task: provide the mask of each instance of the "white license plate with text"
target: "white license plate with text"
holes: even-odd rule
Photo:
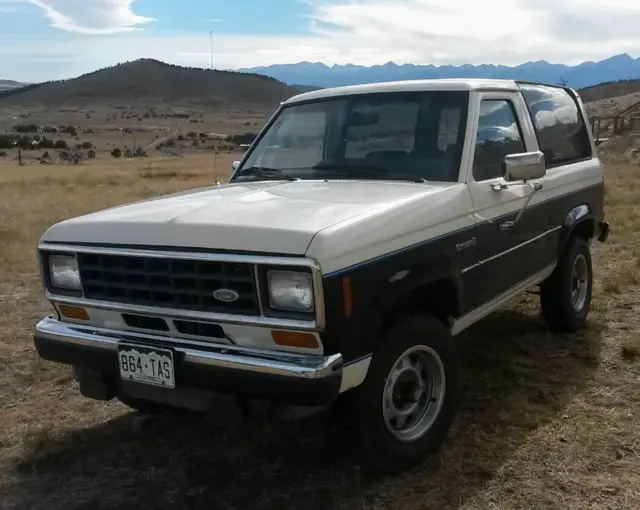
[[[126,381],[136,382],[173,389],[175,386],[175,376],[173,354],[171,350],[128,344],[119,344],[118,349],[118,359],[121,378]]]

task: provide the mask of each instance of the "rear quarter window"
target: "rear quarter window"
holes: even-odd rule
[[[548,168],[587,159],[592,158],[591,144],[586,124],[576,101],[564,88],[521,83],[520,87],[532,118],[540,149],[544,153]]]

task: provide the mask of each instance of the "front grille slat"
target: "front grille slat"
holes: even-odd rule
[[[259,315],[259,310],[253,265],[248,263],[169,259],[161,259],[149,257],[103,254],[85,254],[79,253],[78,261],[85,298],[136,305],[156,306],[194,311],[250,315]],[[224,303],[213,298],[213,292],[221,288],[234,289],[239,295],[239,299],[231,303]]]

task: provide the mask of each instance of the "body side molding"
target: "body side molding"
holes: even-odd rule
[[[519,283],[485,304],[475,309],[454,321],[452,325],[452,335],[457,335],[491,313],[511,299],[519,295],[524,291],[542,282],[552,274],[555,268],[556,264],[552,264],[540,272],[535,274]]]

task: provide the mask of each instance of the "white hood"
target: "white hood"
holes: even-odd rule
[[[358,217],[365,218],[387,209],[397,203],[433,193],[452,186],[405,182],[339,181],[302,181],[237,183],[176,194],[117,207],[64,221],[53,226],[42,237],[42,241],[131,245],[144,246],[185,247],[299,255],[305,254],[315,235],[320,231]]]

